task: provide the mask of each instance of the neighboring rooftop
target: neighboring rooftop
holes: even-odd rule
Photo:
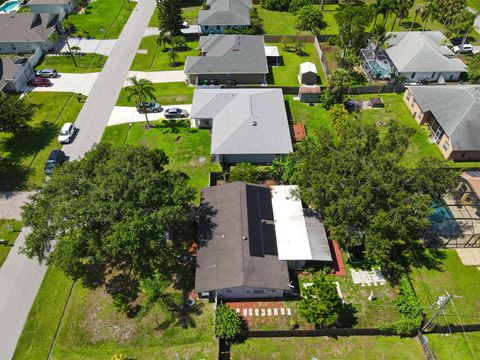
[[[398,72],[466,72],[466,66],[462,61],[456,58],[451,58],[455,55],[447,46],[449,43],[445,36],[439,31],[413,31],[411,32],[395,32],[391,34],[395,35],[388,41],[389,47],[385,51],[395,66]]]
[[[252,5],[252,0],[207,0],[206,4],[210,8],[207,10],[200,10],[199,13],[197,23],[204,26],[216,25],[245,26],[249,26],[251,23],[249,14],[249,10]]]
[[[461,174],[461,177],[465,179],[470,185],[472,189],[475,193],[478,198],[480,198],[480,172],[478,171],[466,171]]]
[[[288,121],[284,103],[282,89],[196,89],[194,92],[191,115],[192,118],[213,119],[211,147],[211,154],[287,154],[293,151]]]
[[[252,287],[289,290],[289,277],[287,263],[279,260],[277,254],[270,189],[264,186],[248,184],[241,182],[235,182],[229,184],[202,189],[201,204],[200,233],[200,246],[197,257],[197,265],[195,283],[195,288],[197,292],[245,286]]]
[[[204,56],[189,56],[186,60],[184,73],[190,74],[268,74],[268,69],[263,36],[249,35],[220,35],[213,34],[200,37],[199,46]]]
[[[28,60],[27,58],[19,57],[0,57],[0,79],[5,81],[9,80],[13,80],[14,77],[18,66],[24,66]]]
[[[58,21],[58,15],[52,16],[48,14],[18,13],[14,13],[10,14],[0,14],[0,43],[17,42],[45,42],[55,30],[55,26]]]
[[[413,95],[417,104],[424,113],[430,111],[443,129],[450,139],[452,149],[456,151],[469,150],[480,150],[480,116],[480,85],[437,85],[435,86],[409,86],[408,88]]]
[[[76,1],[74,0],[30,0],[27,4],[27,6],[32,5],[57,5],[55,4],[62,5],[66,5],[70,3],[72,1]]]

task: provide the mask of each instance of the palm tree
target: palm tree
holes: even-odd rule
[[[427,26],[428,21],[430,20],[432,16],[438,9],[438,7],[436,3],[432,1],[429,1],[429,2],[423,5],[420,13],[421,17],[421,19],[424,21],[424,25],[422,31],[425,31]]]
[[[177,61],[179,58],[179,56],[177,52],[172,49],[168,54],[168,56],[171,62],[170,61],[170,66],[174,67],[177,66]]]
[[[415,13],[414,18],[411,24],[410,31],[412,31],[419,13],[422,11],[424,5],[420,4],[417,4],[415,8]]]
[[[395,35],[387,32],[385,26],[382,24],[377,24],[373,29],[373,30],[370,35],[370,40],[374,45],[374,52],[375,56],[374,60],[374,64],[376,63],[378,55],[378,52],[381,46],[388,42],[391,38],[395,37]]]
[[[398,16],[399,20],[398,22],[398,26],[400,26],[404,18],[408,17],[410,8],[413,6],[413,0],[399,0],[398,11]]]
[[[165,45],[170,43],[172,42],[172,38],[169,32],[160,32],[156,40],[156,42],[158,46],[162,46],[165,50]]]
[[[330,90],[335,97],[337,101],[337,103],[340,102],[341,95],[343,89],[349,87],[352,82],[352,78],[346,69],[339,68],[332,72],[329,79]]]
[[[139,79],[135,76],[127,78],[132,84],[132,86],[126,88],[127,94],[128,92],[127,99],[129,101],[133,101],[143,107],[143,110],[147,124],[147,128],[150,128],[150,124],[148,118],[147,110],[145,104],[149,100],[155,100],[154,89],[153,83],[146,79]]]

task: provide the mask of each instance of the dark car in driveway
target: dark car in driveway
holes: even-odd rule
[[[52,150],[46,162],[44,169],[45,174],[47,175],[51,175],[55,167],[61,165],[66,159],[65,153],[61,150],[57,149],[56,150]]]
[[[52,83],[49,79],[42,77],[35,77],[35,78],[28,81],[28,85],[30,86],[39,87],[47,87],[52,85]]]
[[[137,104],[136,108],[139,113],[146,113],[144,112],[151,113],[158,113],[162,111],[162,108],[160,104],[155,102],[144,102],[143,104],[141,103]]]
[[[58,74],[56,70],[54,69],[49,68],[45,68],[45,69],[38,70],[36,71],[36,75],[37,77],[52,78],[56,78]]]

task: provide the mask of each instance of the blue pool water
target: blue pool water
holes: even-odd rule
[[[376,75],[382,78],[383,78],[389,75],[389,71],[378,64],[378,62],[374,62],[373,60],[369,61],[368,61],[370,68],[378,74]]]
[[[455,219],[451,212],[447,206],[433,206],[433,211],[429,218],[432,227],[441,235],[453,235],[461,233],[461,230],[459,225]]]
[[[3,5],[0,6],[0,13],[5,12],[9,12],[15,10],[17,10],[19,7],[19,2],[16,0],[6,1]]]

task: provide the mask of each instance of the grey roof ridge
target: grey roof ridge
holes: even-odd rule
[[[461,117],[459,117],[459,121],[456,124],[453,130],[450,135],[450,136],[455,133],[456,130],[466,116],[475,105],[477,101],[477,99],[467,90],[469,96],[473,98],[473,100],[469,107],[467,108]],[[452,143],[452,147],[453,149],[453,145]]]
[[[248,206],[246,202],[246,184],[245,187],[245,194],[243,194],[243,190],[242,192],[243,187],[239,187],[240,204],[244,206],[241,206],[240,216],[240,220],[242,225],[242,236],[246,236],[247,235],[243,234],[244,226],[244,211],[248,213],[247,207]],[[241,241],[242,241],[241,251],[242,251],[241,257],[242,255],[242,281],[241,281],[244,287],[245,285],[245,270],[246,266],[245,261],[245,253],[244,249],[245,245],[246,242],[245,242],[242,237]],[[247,233],[248,235],[248,214],[247,215],[247,224],[246,222]]]
[[[236,133],[241,126],[248,120],[252,117],[252,94],[248,94],[249,108],[249,112],[250,112],[246,118],[242,121],[239,122],[235,128],[231,131],[229,136],[215,149],[216,150],[212,149],[211,150],[212,155],[217,153],[214,151],[218,151],[224,143],[228,142]],[[220,111],[217,115],[221,114],[224,110],[225,108]],[[214,127],[216,125],[214,124],[213,124]],[[214,122],[215,123],[215,119]]]

